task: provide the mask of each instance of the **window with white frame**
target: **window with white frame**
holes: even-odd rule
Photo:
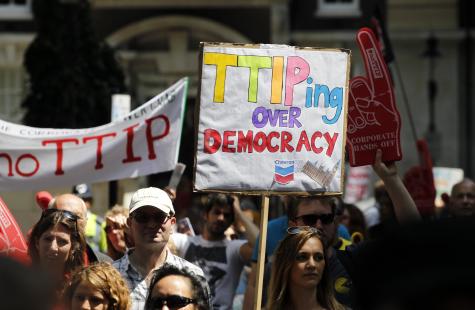
[[[20,122],[23,115],[23,112],[21,108],[21,103],[25,93],[24,82],[25,78],[25,74],[21,67],[10,67],[12,66],[4,67],[0,66],[0,119],[12,122]]]
[[[26,49],[31,41],[33,36],[27,35],[12,35],[0,35],[0,119],[12,122],[21,122],[23,111],[21,107],[21,103],[26,93],[26,73],[23,66],[23,57]]]
[[[32,0],[0,0],[0,20],[19,20],[32,19],[31,4]]]
[[[317,9],[314,16],[321,17],[357,17],[361,16],[360,0],[317,0]]]

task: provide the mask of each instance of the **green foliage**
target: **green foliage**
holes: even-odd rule
[[[33,5],[33,12],[37,28],[37,36],[27,50],[25,55],[24,64],[29,75],[29,93],[22,105],[27,111],[23,120],[26,125],[38,127],[63,128],[84,128],[97,126],[110,122],[110,116],[111,94],[125,91],[124,76],[115,58],[112,49],[96,38],[92,24],[89,0],[34,0]]]

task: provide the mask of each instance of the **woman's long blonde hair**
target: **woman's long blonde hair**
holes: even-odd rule
[[[117,216],[118,215],[122,215],[127,218],[129,215],[129,209],[123,206],[115,204],[111,209],[110,209],[105,213],[104,218]],[[107,248],[107,252],[108,256],[112,258],[113,260],[117,260],[124,256],[125,252],[121,252],[117,250],[116,250],[114,246],[109,238],[109,237],[106,233]],[[124,239],[127,247],[131,247],[130,237],[127,232],[126,228],[123,228],[124,235]],[[107,224],[107,219],[106,222]]]
[[[268,292],[268,297],[266,310],[275,310],[290,309],[291,305],[289,290],[290,285],[289,281],[292,267],[299,251],[306,242],[312,238],[318,238],[323,246],[323,242],[319,234],[316,230],[304,229],[295,234],[288,234],[279,244],[274,254],[274,259],[272,263],[270,284]],[[331,310],[343,309],[339,303],[335,300],[333,290],[328,275],[327,265],[326,265],[321,279],[317,286],[317,290],[316,299],[322,307]],[[327,253],[324,248],[324,255]]]

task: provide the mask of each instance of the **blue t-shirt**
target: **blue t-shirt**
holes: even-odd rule
[[[351,242],[351,237],[348,230],[346,226],[342,224],[340,224],[338,228],[338,236],[347,240],[350,240]]]

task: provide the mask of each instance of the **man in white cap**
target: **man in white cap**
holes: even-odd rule
[[[135,243],[135,248],[132,249],[121,258],[112,264],[121,274],[126,281],[131,292],[132,306],[132,310],[144,309],[146,298],[148,294],[150,277],[152,271],[158,269],[165,263],[173,265],[179,268],[186,266],[199,275],[204,276],[202,269],[179,257],[172,254],[167,247],[168,240],[172,232],[172,226],[176,223],[175,212],[171,200],[166,192],[158,188],[151,187],[140,189],[133,194],[130,204],[129,217],[127,221],[130,231],[131,236]]]

